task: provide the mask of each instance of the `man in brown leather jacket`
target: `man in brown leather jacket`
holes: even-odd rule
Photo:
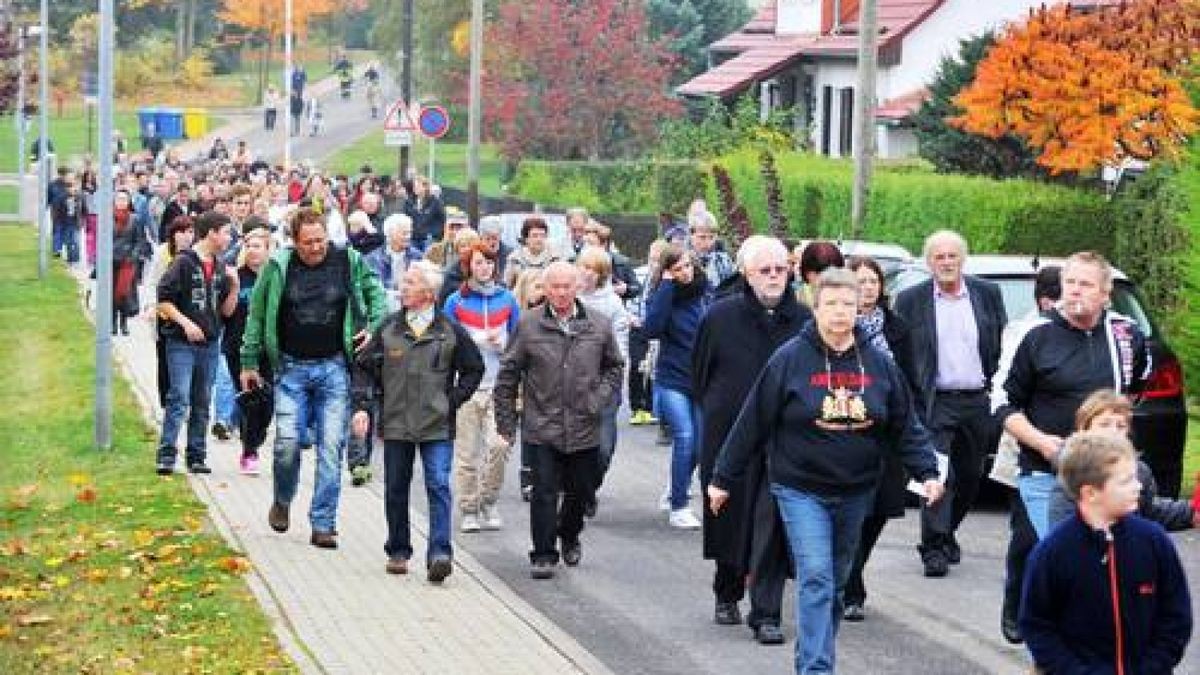
[[[531,499],[531,576],[536,579],[552,578],[559,558],[555,535],[562,543],[562,560],[571,567],[579,564],[582,552],[579,540],[586,504],[591,501],[602,409],[621,387],[623,360],[607,318],[590,314],[576,299],[578,270],[566,262],[552,263],[544,272],[545,306],[522,314],[514,339],[504,353],[494,392],[497,430],[510,444],[514,439],[517,423],[516,400],[520,386],[523,402],[521,430],[524,441],[533,448],[533,491]],[[560,506],[558,497],[560,485],[564,493]]]

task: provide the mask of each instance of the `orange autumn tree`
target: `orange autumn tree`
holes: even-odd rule
[[[1038,155],[1037,162],[1055,175],[1066,172],[1085,173],[1130,159],[1146,160],[1177,156],[1186,138],[1197,130],[1200,119],[1180,79],[1187,64],[1193,63],[1200,48],[1200,0],[1136,0],[1085,12],[1064,5],[1034,10],[1026,23],[1011,27],[979,65],[975,81],[954,99],[964,113],[949,121],[965,131],[998,139],[1008,133],[1022,138]]]
[[[260,32],[272,41],[276,40],[283,34],[285,27],[285,0],[223,0],[223,8],[218,17],[223,21],[234,24],[253,32]],[[297,37],[302,39],[307,33],[309,19],[332,12],[338,4],[331,0],[292,0],[293,28]]]

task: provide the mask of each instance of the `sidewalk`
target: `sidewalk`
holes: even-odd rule
[[[427,583],[422,559],[426,544],[424,514],[413,512],[414,569],[406,576],[387,575],[382,547],[386,532],[380,479],[363,488],[352,488],[344,477],[339,519],[339,548],[333,551],[318,549],[308,544],[307,508],[312,489],[312,457],[304,457],[298,499],[293,503],[291,531],[281,535],[270,530],[265,517],[272,498],[269,441],[263,454],[263,476],[249,477],[238,474],[236,443],[210,440],[208,458],[212,475],[186,477],[199,497],[207,504],[212,522],[233,547],[242,551],[255,564],[246,581],[272,620],[280,641],[304,673],[547,673],[610,673],[599,661],[457,546],[453,573],[441,587]],[[131,336],[114,338],[115,358],[152,422],[161,415],[157,399],[153,340],[148,322],[138,319],[130,322]],[[147,454],[146,471],[152,471],[152,458]],[[419,475],[413,489],[421,490]]]

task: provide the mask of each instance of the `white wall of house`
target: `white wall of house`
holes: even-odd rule
[[[783,35],[814,33],[819,33],[821,26],[821,0],[777,0],[776,34]]]
[[[903,95],[926,86],[932,79],[943,56],[957,56],[960,41],[977,35],[989,29],[999,29],[1011,22],[1025,20],[1030,9],[1042,5],[1046,0],[948,0],[903,38],[901,63],[881,75],[879,97],[881,101]]]
[[[813,148],[820,152],[824,150],[824,140],[827,126],[829,137],[827,154],[834,157],[849,156],[849,149],[841,141],[843,101],[847,89],[855,89],[858,80],[855,62],[843,60],[821,60],[813,65],[815,114],[811,140]],[[826,118],[824,112],[826,108],[824,98],[827,94],[826,86],[831,97],[828,107],[830,117]]]
[[[877,157],[884,159],[895,159],[916,156],[918,152],[918,144],[916,136],[911,127],[899,127],[880,124],[876,125]]]

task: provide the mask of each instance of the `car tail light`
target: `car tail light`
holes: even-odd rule
[[[1183,391],[1183,374],[1181,365],[1178,359],[1172,357],[1164,360],[1153,369],[1142,393],[1142,397],[1150,399],[1172,398],[1181,396]]]

